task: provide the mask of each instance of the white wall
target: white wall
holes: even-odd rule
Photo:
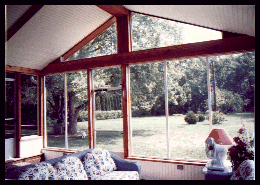
[[[7,160],[11,158],[14,158],[15,156],[15,139],[13,138],[8,138],[10,139],[5,139],[5,160]]]
[[[43,137],[41,136],[25,136],[23,137],[22,137],[19,144],[20,144],[20,158],[33,156],[34,155],[40,154],[43,147]]]

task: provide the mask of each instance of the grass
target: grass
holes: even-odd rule
[[[172,116],[169,116],[169,127],[170,149],[170,158],[192,159],[207,160],[205,152],[205,141],[209,133],[209,122],[208,120],[192,125],[187,124],[184,120],[184,115],[176,115]],[[166,134],[166,118],[163,116],[159,116],[155,117],[132,117],[132,143],[133,149],[132,154],[139,155],[163,157],[167,157]],[[250,131],[254,131],[254,113],[235,113],[233,114],[225,115],[225,121],[219,125],[213,125],[212,128],[224,128],[232,138],[238,135],[237,131],[241,128],[241,117]],[[113,132],[97,131],[97,146],[108,150],[119,151],[123,151],[123,136],[121,132]],[[106,120],[96,120],[96,129],[119,130],[123,129],[122,123],[123,123],[122,119],[110,119]],[[70,136],[68,141],[69,143],[69,148],[73,148],[82,150],[88,148],[88,137],[82,139],[80,134],[79,136]],[[48,146],[64,147],[64,136],[60,136],[48,135]],[[78,122],[78,130],[83,131],[87,131],[87,122]]]

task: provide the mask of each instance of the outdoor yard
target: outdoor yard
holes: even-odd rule
[[[187,124],[184,120],[184,115],[177,114],[169,117],[170,152],[170,158],[194,159],[207,160],[205,152],[205,141],[209,133],[209,121],[198,122],[194,125]],[[139,155],[163,157],[167,157],[166,130],[166,118],[162,115],[157,117],[132,117],[132,144],[133,148],[132,155]],[[238,135],[238,131],[241,126],[241,117],[251,133],[254,129],[254,113],[236,113],[231,114],[225,115],[225,121],[219,125],[213,125],[213,128],[224,128],[232,138]],[[97,147],[103,148],[114,151],[123,151],[123,136],[122,132],[115,132],[97,131]],[[122,119],[118,119],[96,120],[96,129],[122,131],[122,126],[123,122]],[[80,133],[76,136],[69,136],[68,142],[70,149],[77,149],[82,150],[88,148],[88,135],[83,139]],[[64,136],[48,134],[48,147],[65,147],[64,142]],[[88,122],[78,122],[78,131],[85,131],[87,132]],[[50,133],[52,128],[48,127]]]

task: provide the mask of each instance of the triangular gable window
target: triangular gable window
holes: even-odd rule
[[[88,58],[100,56],[113,54],[117,53],[117,38],[116,23],[115,23],[112,25],[101,34],[75,53],[69,58],[66,61]]]

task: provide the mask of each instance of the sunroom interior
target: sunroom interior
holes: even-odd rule
[[[205,179],[202,170],[208,160],[205,154],[205,140],[214,126],[210,120],[200,129],[200,138],[190,137],[182,133],[192,130],[184,125],[172,127],[171,122],[179,119],[178,115],[183,111],[178,107],[184,99],[180,99],[181,90],[176,94],[172,93],[171,88],[177,88],[174,83],[183,84],[182,69],[190,69],[190,78],[199,79],[198,74],[205,74],[204,93],[209,100],[198,106],[202,110],[205,106],[211,113],[211,93],[206,78],[209,73],[209,62],[213,60],[225,60],[225,56],[235,57],[239,55],[254,56],[255,44],[255,5],[250,5],[69,5],[5,5],[5,25],[6,35],[5,48],[5,159],[6,173],[10,171],[14,165],[23,165],[53,158],[89,148],[104,148],[127,160],[136,161],[141,164],[141,179],[196,180]],[[183,148],[193,148],[186,153]],[[199,146],[191,140],[199,140]],[[181,144],[174,144],[179,140]],[[152,132],[151,128],[157,131]]]

